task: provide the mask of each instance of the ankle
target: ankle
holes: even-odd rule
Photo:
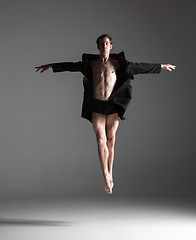
[[[103,176],[106,180],[106,178],[110,178],[111,176],[112,175],[108,172],[104,173],[103,172]]]

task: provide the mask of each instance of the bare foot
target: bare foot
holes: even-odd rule
[[[105,183],[104,186],[105,191],[109,192],[108,193],[108,194],[112,194],[113,184],[114,186],[113,181],[111,174],[107,174],[104,178]]]

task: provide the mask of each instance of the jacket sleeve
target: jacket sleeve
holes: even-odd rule
[[[65,62],[55,63],[51,63],[53,72],[61,72],[65,71],[76,72],[83,72],[83,67],[84,69],[82,61],[78,61],[80,62]]]
[[[152,74],[156,73],[160,73],[161,71],[161,64],[151,63],[143,63],[133,62],[129,62],[128,67],[128,74],[131,75],[141,74],[154,73]]]

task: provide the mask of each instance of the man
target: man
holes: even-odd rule
[[[131,89],[130,80],[134,79],[133,75],[147,73],[160,73],[161,68],[170,71],[174,70],[176,66],[168,64],[158,64],[129,62],[125,59],[124,52],[117,54],[110,54],[112,47],[112,38],[107,34],[103,34],[97,38],[97,47],[100,53],[99,55],[91,54],[83,54],[82,61],[76,62],[75,63],[71,62],[53,63],[36,67],[37,71],[41,70],[41,73],[51,68],[55,72],[68,71],[75,72],[80,71],[84,76],[83,80],[84,86],[84,96],[82,110],[82,117],[88,119],[91,123],[96,136],[99,156],[104,178],[104,189],[110,194],[112,194],[113,185],[114,187],[112,172],[114,156],[114,149],[116,133],[119,125],[119,117],[124,120],[124,114],[131,99]]]

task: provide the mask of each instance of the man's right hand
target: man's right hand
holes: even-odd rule
[[[36,67],[34,68],[36,68],[36,72],[39,72],[37,71],[41,70],[41,74],[42,73],[50,68],[52,68],[52,65],[50,64],[46,64],[48,65],[43,65]]]

